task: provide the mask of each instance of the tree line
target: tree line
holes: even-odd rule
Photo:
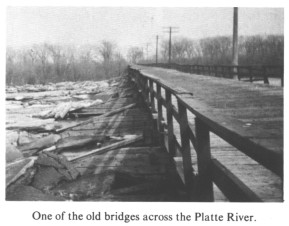
[[[171,61],[175,63],[186,64],[218,65],[231,65],[232,59],[232,38],[228,36],[217,36],[219,37],[202,38],[204,39],[195,40],[183,37],[174,38],[172,42],[171,51]],[[239,65],[284,65],[284,36],[280,35],[256,35],[252,36],[239,36]],[[138,47],[134,47],[129,50],[128,58],[134,63],[151,63],[155,62],[155,54],[149,58],[145,58],[142,49]],[[160,45],[159,57],[158,62],[163,63],[167,63],[169,54],[169,45],[167,40],[164,40]]]
[[[55,45],[46,43],[20,49],[7,48],[6,53],[6,85],[39,84],[43,84],[51,82],[90,80],[99,80],[108,79],[114,76],[120,75],[127,65],[127,61],[134,63],[155,63],[155,55],[146,58],[142,47],[132,47],[128,50],[126,60],[118,49],[117,45],[112,42],[107,41],[103,41],[97,45],[85,45],[81,46],[63,45]],[[171,53],[172,62],[182,64],[223,65],[230,65],[232,58],[232,38],[228,36],[219,36],[195,40],[184,37],[173,38]],[[280,35],[268,35],[266,36],[256,35],[254,36],[243,36],[239,37],[239,65],[276,65],[283,66],[284,62],[284,36]],[[168,40],[163,40],[159,46],[159,63],[167,63],[169,49]]]
[[[108,79],[114,76],[120,75],[121,73],[127,65],[126,61],[118,49],[117,45],[112,42],[107,41],[103,41],[98,45],[89,45],[79,46],[50,44],[46,43],[34,45],[30,47],[18,49],[7,47],[6,54],[6,84],[9,85],[36,84],[45,84],[50,82],[94,80],[99,80]]]

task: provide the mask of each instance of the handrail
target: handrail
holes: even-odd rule
[[[166,68],[175,69],[183,72],[190,73],[208,75],[219,77],[232,78],[236,75],[239,80],[249,81],[251,82],[263,80],[265,84],[269,84],[269,78],[280,78],[282,88],[284,85],[284,67],[279,65],[240,65],[236,66],[232,65],[205,65],[193,64],[195,65],[188,64],[184,64],[170,63],[172,64],[158,63],[159,64],[152,63],[154,64],[140,64],[138,65],[149,66]]]
[[[200,106],[192,106],[191,102],[187,102],[188,96],[193,95],[182,91],[177,91],[158,79],[146,74],[142,74],[139,70],[129,67],[128,70],[129,77],[135,82],[139,90],[153,113],[157,113],[157,125],[160,136],[160,141],[163,145],[167,139],[167,149],[171,156],[174,157],[177,149],[180,149],[183,162],[183,167],[184,183],[191,198],[197,201],[213,201],[213,181],[231,201],[262,201],[254,192],[230,172],[228,169],[215,159],[211,159],[210,142],[209,132],[212,132],[267,168],[274,172],[281,177],[283,177],[283,157],[282,153],[277,153],[255,143],[239,134],[231,128],[228,128],[214,120],[214,116],[203,115],[200,110]],[[197,155],[198,175],[194,175],[191,160],[191,151],[190,142],[195,149]],[[173,117],[180,126],[181,143],[178,142],[174,133]],[[195,115],[195,132],[191,129],[186,112],[189,111]],[[177,100],[177,110],[172,103],[172,96],[175,96]],[[166,121],[164,121],[163,112],[163,107],[167,109]],[[164,89],[165,96],[162,96],[162,89]]]

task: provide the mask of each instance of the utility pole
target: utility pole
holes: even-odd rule
[[[238,66],[238,7],[234,7],[233,22],[233,48],[232,65],[234,66]]]
[[[170,26],[171,27],[165,27],[166,29],[170,29],[163,32],[169,33],[169,57],[168,64],[172,63],[171,62],[171,37],[172,33],[176,33],[179,31],[173,29],[178,29],[178,27],[174,27]]]
[[[149,43],[146,43],[146,60],[148,60],[148,53],[149,47]]]
[[[159,36],[157,34],[156,39],[156,64],[158,64],[158,40]]]
[[[172,29],[170,26],[169,31],[169,65],[171,62],[171,37]]]

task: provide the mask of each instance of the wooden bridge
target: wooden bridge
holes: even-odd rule
[[[73,149],[69,148],[59,154],[43,150],[38,155],[22,159],[6,166],[6,200],[52,200],[97,201],[194,201],[283,202],[283,88],[264,84],[246,83],[242,81],[183,72],[165,68],[138,66],[130,66],[124,77],[118,77],[108,93],[98,94],[93,98],[101,98],[104,103],[74,111],[69,115],[78,122],[66,122],[69,126],[58,129],[43,140],[58,139],[70,141],[74,139],[89,139],[98,140],[90,145],[77,146]],[[28,166],[27,175],[15,181]],[[34,163],[34,168],[28,168]]]
[[[189,199],[195,201],[214,201],[218,200],[241,201],[283,201],[283,88],[265,85],[245,83],[240,81],[179,72],[174,70],[140,66],[134,66],[129,69],[129,77],[134,81],[157,122],[160,143],[167,151],[172,158],[185,187]]]
[[[229,65],[207,65],[185,64],[179,64],[173,63],[169,64],[161,63],[156,64],[146,64],[143,66],[162,67],[160,68],[174,69],[182,72],[196,74],[206,75],[210,75],[216,77],[234,78],[235,76],[239,80],[251,82],[262,81],[266,84],[270,84],[269,78],[274,79],[280,80],[279,84],[283,87],[284,85],[284,67],[276,65],[241,65],[237,66]]]

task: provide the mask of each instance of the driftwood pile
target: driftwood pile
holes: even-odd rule
[[[142,135],[133,135],[120,137],[96,136],[87,136],[89,135],[62,137],[62,132],[93,122],[94,120],[114,115],[126,110],[135,106],[135,103],[130,105],[82,120],[78,120],[75,116],[80,109],[98,105],[113,98],[118,98],[117,90],[123,82],[123,78],[118,78],[111,81],[97,82],[63,83],[33,86],[27,85],[20,87],[7,87],[6,92],[11,94],[6,96],[6,100],[13,104],[12,100],[23,107],[19,110],[24,112],[28,108],[25,103],[40,104],[52,106],[43,111],[37,112],[37,108],[29,112],[29,116],[25,115],[27,120],[17,122],[17,115],[20,111],[13,112],[13,108],[7,110],[7,115],[17,114],[13,123],[6,123],[7,134],[6,145],[6,200],[65,200],[60,194],[56,195],[51,193],[53,187],[64,181],[72,181],[82,175],[74,168],[73,163],[96,154],[102,154],[108,151],[128,145],[138,141],[142,139]],[[84,147],[95,147],[88,151],[77,154],[70,158],[65,157],[62,153]],[[52,91],[51,95],[46,91]],[[69,93],[63,92],[69,90]]]
[[[103,103],[103,101],[99,99],[98,99],[94,101],[89,101],[83,100],[85,101],[70,102],[62,103],[58,104],[55,108],[40,112],[39,114],[34,114],[33,117],[36,117],[44,119],[51,118],[60,119],[64,119],[67,115],[69,112],[73,112],[83,108],[85,108],[96,105],[102,103]]]
[[[44,85],[39,84],[33,85],[28,84],[21,86],[7,86],[6,89],[6,93],[13,93],[30,92],[34,92],[32,93],[39,92],[51,91],[62,90],[71,90],[74,94],[79,93],[77,94],[83,93],[96,93],[101,92],[108,88],[109,86],[108,82],[106,81],[102,81],[98,82],[94,81],[85,81],[81,82],[71,82],[51,83]]]

